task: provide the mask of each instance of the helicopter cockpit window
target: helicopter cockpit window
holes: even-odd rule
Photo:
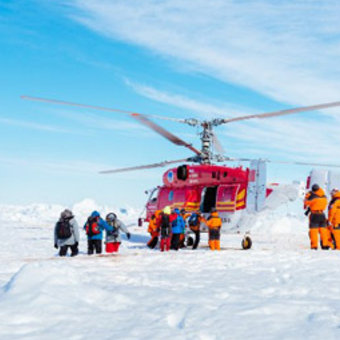
[[[215,187],[205,187],[202,192],[202,195],[201,204],[200,208],[202,212],[207,213],[211,211],[211,208],[215,207],[216,205],[217,186],[213,186]]]
[[[186,165],[182,165],[177,168],[177,176],[178,180],[180,180],[185,181],[188,177],[188,170]]]
[[[151,203],[155,203],[157,200],[158,194],[158,190],[154,190],[149,198],[149,202]]]

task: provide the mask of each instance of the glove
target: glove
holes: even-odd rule
[[[58,246],[55,242],[54,247],[54,248],[58,249]]]
[[[75,246],[78,247],[79,243],[77,242],[75,242]]]
[[[131,238],[131,234],[129,233],[125,234],[127,235],[127,239],[130,239]]]
[[[306,210],[304,213],[305,216],[308,216],[309,214],[309,210]]]

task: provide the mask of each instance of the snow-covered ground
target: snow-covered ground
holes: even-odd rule
[[[312,251],[308,249],[307,222],[302,214],[294,215],[290,206],[286,205],[279,211],[266,210],[248,224],[253,240],[253,248],[248,251],[240,250],[241,235],[222,235],[222,252],[210,252],[205,237],[197,251],[188,249],[164,253],[144,247],[149,235],[135,224],[138,212],[132,209],[118,210],[120,218],[127,223],[133,236],[129,242],[124,238],[120,253],[116,255],[99,257],[86,255],[86,239],[83,233],[80,245],[81,254],[75,258],[57,258],[52,237],[55,221],[64,207],[60,206],[35,204],[27,207],[0,206],[0,230],[2,237],[2,244],[0,248],[0,339],[208,339],[340,339],[340,251]],[[110,207],[99,207],[89,199],[72,207],[80,224],[84,222],[87,214],[95,208],[104,213],[109,211]]]

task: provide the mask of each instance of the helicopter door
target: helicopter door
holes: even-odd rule
[[[213,186],[215,187],[205,187],[202,192],[201,206],[200,207],[201,212],[206,213],[208,213],[212,210],[210,209],[216,206],[217,186]]]
[[[237,196],[239,189],[240,185],[221,185],[218,187],[217,194],[217,200],[216,207],[218,211],[223,212],[234,212],[236,209],[236,204]]]

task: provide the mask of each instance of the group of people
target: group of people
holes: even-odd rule
[[[154,249],[157,245],[160,238],[160,247],[161,251],[177,250],[187,246],[192,246],[192,249],[197,249],[200,241],[200,233],[201,223],[205,223],[209,230],[209,246],[211,250],[220,250],[220,230],[222,226],[222,221],[216,209],[212,209],[210,216],[206,220],[200,211],[188,213],[183,209],[172,209],[168,205],[162,210],[157,210],[150,220],[148,231],[151,235],[151,238],[147,244],[148,247]],[[112,253],[118,252],[121,242],[120,232],[124,232],[129,240],[131,235],[122,221],[118,219],[116,214],[111,212],[106,215],[105,220],[101,217],[99,211],[93,211],[87,220],[83,228],[87,236],[87,251],[88,255],[97,254],[102,254],[102,244],[105,230],[105,252]],[[66,256],[70,248],[71,256],[76,256],[79,251],[79,226],[71,210],[65,209],[61,214],[59,219],[54,228],[54,247],[59,250],[59,256]],[[186,244],[186,233],[189,228],[194,235],[196,237]]]
[[[192,245],[192,249],[197,249],[200,241],[200,234],[201,222],[207,225],[209,232],[209,246],[211,250],[220,250],[220,230],[222,226],[222,221],[218,214],[217,210],[213,208],[207,220],[199,211],[188,213],[184,209],[180,210],[176,208],[172,210],[170,206],[166,206],[163,210],[157,210],[152,216],[149,222],[148,231],[152,237],[146,245],[153,250],[157,245],[160,237],[160,250],[162,251],[177,250],[186,246],[185,243],[185,238],[187,230],[190,229],[195,237],[191,244],[187,241],[187,246]]]
[[[318,249],[319,237],[320,234],[320,241],[321,249],[327,250],[328,249],[333,249],[340,250],[340,191],[334,188],[331,192],[331,199],[329,203],[323,189],[317,184],[313,184],[311,190],[305,195],[304,203],[305,215],[309,217],[309,231],[310,245],[311,249]],[[328,215],[326,218],[326,208],[328,211]]]
[[[102,243],[104,229],[106,238],[105,243],[106,247],[105,249],[107,253],[111,253],[118,252],[121,241],[120,232],[123,231],[129,240],[131,236],[127,228],[122,221],[118,219],[116,214],[112,212],[107,214],[105,220],[100,215],[98,211],[93,211],[91,215],[88,218],[83,228],[85,230],[87,237],[87,251],[88,255],[102,253]],[[71,252],[71,256],[76,256],[79,252],[78,248],[79,244],[79,229],[78,224],[71,210],[65,209],[61,214],[59,219],[54,228],[54,247],[59,250],[59,256],[66,256],[69,248]]]

